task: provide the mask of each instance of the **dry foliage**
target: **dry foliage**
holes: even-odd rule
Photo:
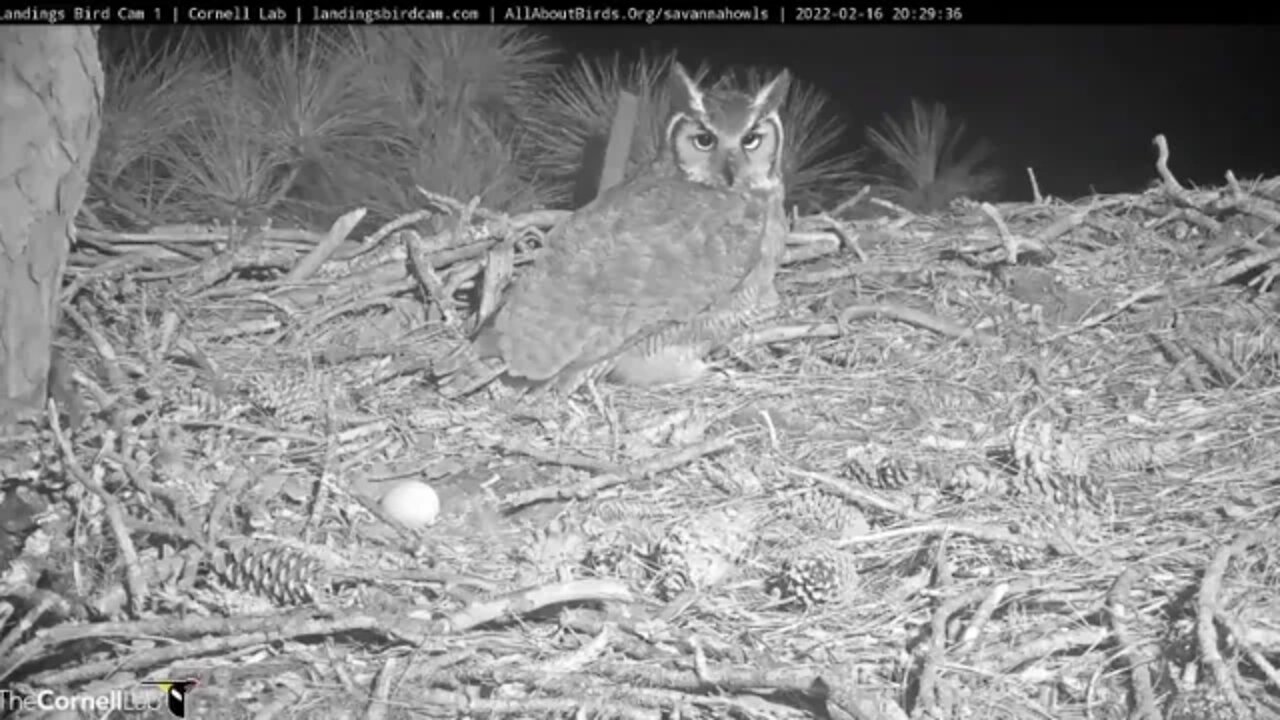
[[[517,27],[389,26],[276,28],[255,26],[219,34],[204,27],[161,33],[122,27],[109,29],[103,42],[108,85],[104,110],[106,132],[95,165],[90,207],[100,227],[143,227],[191,221],[254,226],[265,221],[331,224],[337,208],[368,204],[372,220],[394,217],[416,206],[415,185],[452,195],[481,197],[486,206],[515,211],[545,204],[550,198],[545,187],[527,172],[521,154],[523,129],[512,121],[536,93],[537,80],[549,74],[552,49],[542,36]]]
[[[900,117],[885,116],[881,128],[869,128],[866,135],[871,146],[881,153],[887,165],[885,188],[890,199],[912,211],[930,213],[944,208],[957,198],[980,201],[991,199],[1000,184],[1000,174],[991,164],[995,150],[984,138],[967,144],[965,123],[952,120],[945,105],[938,103],[930,105],[912,99],[910,112]]]
[[[723,373],[693,387],[655,391],[608,388],[609,423],[577,399],[530,407],[496,392],[448,402],[438,396],[419,372],[452,347],[502,288],[492,278],[519,273],[562,212],[508,214],[422,192],[420,209],[354,241],[363,210],[342,216],[327,235],[276,229],[183,228],[133,234],[83,228],[64,294],[70,322],[64,348],[73,386],[12,468],[4,515],[0,682],[11,689],[134,690],[138,678],[201,678],[190,702],[228,717],[515,716],[965,718],[1275,716],[1280,690],[1280,561],[1275,517],[1280,510],[1280,290],[1280,180],[1187,191],[1160,161],[1163,183],[1143,194],[991,206],[958,202],[934,217],[889,208],[880,220],[843,220],[857,203],[886,204],[863,193],[832,213],[797,218],[780,284],[786,306],[777,319],[721,354]],[[408,476],[430,481],[444,501],[440,521],[421,531],[393,525],[376,506],[385,482]]]

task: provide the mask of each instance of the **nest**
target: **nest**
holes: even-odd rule
[[[862,194],[828,213],[794,219],[777,316],[715,355],[720,372],[695,386],[647,391],[604,387],[606,416],[574,398],[527,405],[496,389],[456,400],[440,398],[422,372],[459,343],[564,214],[547,211],[512,217],[424,192],[427,208],[350,242],[363,210],[344,216],[325,236],[277,228],[171,227],[135,234],[82,229],[63,295],[70,325],[61,350],[71,381],[6,487],[0,679],[17,693],[51,687],[77,696],[137,690],[139,680],[198,680],[187,700],[231,716],[408,717],[412,716],[865,718],[1260,717],[1280,711],[1280,567],[1275,519],[1280,508],[1280,233],[1280,180],[1189,190],[1174,180],[1161,160],[1161,181],[1146,193],[999,205],[958,202],[937,216],[920,216]],[[423,529],[401,526],[377,504],[386,482],[409,477],[431,483],[443,502],[439,521]],[[880,207],[879,217],[846,219],[854,205]]]

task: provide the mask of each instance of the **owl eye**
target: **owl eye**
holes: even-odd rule
[[[716,144],[717,140],[714,134],[709,132],[702,132],[692,136],[691,141],[695,148],[700,151],[707,151],[712,149]]]
[[[756,149],[760,144],[762,140],[762,134],[757,131],[751,131],[742,137],[741,145],[744,150],[750,151]]]

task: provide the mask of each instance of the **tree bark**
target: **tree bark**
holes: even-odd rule
[[[63,275],[77,215],[85,195],[91,163],[99,137],[104,79],[98,51],[97,28],[86,26],[46,27],[13,25],[0,27],[0,426],[41,410],[45,399]]]

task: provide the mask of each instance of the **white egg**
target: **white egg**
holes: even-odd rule
[[[394,484],[383,496],[380,503],[383,510],[388,516],[410,528],[417,528],[432,524],[436,521],[440,510],[440,502],[436,491],[427,484],[414,480],[402,480]]]

